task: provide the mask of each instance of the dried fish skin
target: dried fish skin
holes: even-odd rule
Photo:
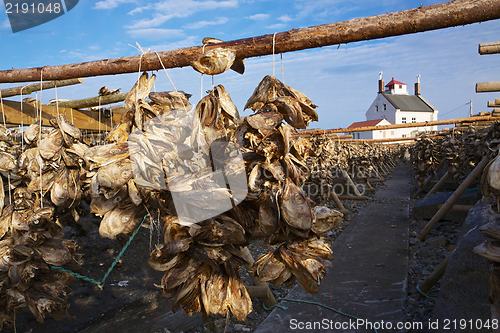
[[[292,182],[288,176],[283,183],[281,191],[278,197],[279,199],[279,205],[282,218],[289,226],[302,230],[310,230],[312,226],[312,212],[304,194],[300,188]]]
[[[176,265],[183,260],[185,254],[181,253],[176,254],[172,256],[173,255],[165,255],[161,248],[157,247],[150,255],[148,263],[151,267],[157,271],[167,271],[171,269]]]
[[[120,142],[118,143],[113,143],[105,145],[96,146],[86,149],[84,153],[84,159],[91,165],[91,169],[97,167],[101,167],[121,160],[130,157],[129,148],[129,142]]]
[[[17,161],[15,157],[13,155],[3,151],[0,151],[0,171],[5,172],[15,170],[17,166]]]
[[[315,233],[321,234],[327,232],[332,229],[338,227],[342,224],[343,220],[343,214],[337,210],[331,209],[325,206],[316,206],[312,209],[314,216],[313,225]]]
[[[127,199],[128,191],[127,187],[123,186],[113,197],[107,199],[103,196],[91,196],[90,211],[96,215],[101,216],[105,214],[113,209],[120,203]]]
[[[38,146],[38,151],[41,157],[46,160],[51,160],[57,158],[58,154],[62,147],[63,143],[63,137],[61,131],[55,128],[47,137],[41,140]]]
[[[245,321],[248,314],[252,312],[252,302],[247,290],[246,289],[234,268],[232,268],[233,272],[229,272],[229,284],[227,290],[227,298],[229,302],[228,306],[231,312],[237,320]]]
[[[59,114],[58,121],[59,129],[69,136],[75,140],[80,140],[82,135],[80,130],[70,122],[69,121],[66,116],[61,114],[60,116]],[[72,142],[66,142],[67,146],[71,146]]]
[[[23,132],[24,139],[28,144],[32,144],[35,143],[39,136],[40,132],[41,119],[33,123],[25,129],[24,134]]]
[[[278,112],[277,107],[273,104],[269,104],[262,108],[256,113],[252,115],[245,117],[245,119],[251,127],[257,130],[274,130],[282,122],[284,118],[282,114]],[[275,110],[272,110],[271,107],[274,107]]]
[[[270,235],[274,233],[278,230],[279,224],[279,210],[274,197],[271,193],[263,193],[261,199],[259,206],[259,227],[262,232],[266,235]]]
[[[260,281],[266,282],[268,281],[272,281],[279,278],[279,277],[285,269],[286,265],[284,264],[279,256],[279,251],[273,251],[275,252],[270,252],[271,256],[267,257],[267,256],[262,257],[261,261],[257,260],[254,264],[253,269]]]
[[[153,86],[155,81],[156,75],[153,74],[150,79],[147,72],[144,72],[128,93],[125,99],[125,105],[127,109],[131,109],[134,105],[136,103],[140,100],[145,100],[149,94]]]
[[[500,243],[496,242],[491,242],[487,241],[482,243],[474,248],[474,253],[479,255],[489,260],[496,262],[500,262]]]
[[[482,233],[487,236],[496,239],[500,240],[500,225],[498,224],[498,220],[494,220],[494,221],[488,223],[484,225],[483,225],[479,228]]]
[[[124,205],[124,207],[117,206],[110,211],[105,214],[101,222],[99,229],[99,233],[101,237],[106,238],[114,239],[120,234],[127,234],[131,233],[139,226],[140,222],[140,215],[143,207],[137,207],[132,203],[130,204]]]
[[[229,69],[233,64],[236,58],[236,51],[229,49],[215,48],[207,51],[201,55],[195,60],[191,62],[191,65],[194,69],[202,74],[209,75],[216,75],[221,74]]]
[[[249,108],[255,111],[262,109],[266,104],[271,103],[275,101],[279,92],[284,86],[278,79],[270,75],[266,75],[255,89],[252,95],[248,100],[243,109],[247,109]]]
[[[299,103],[296,98],[288,96],[278,97],[274,103],[276,104],[279,113],[283,115],[285,121],[289,124],[295,128],[300,129],[306,129],[307,127],[304,121],[302,110]]]
[[[315,238],[314,237],[309,239],[302,241],[290,243],[287,243],[287,248],[296,252],[306,254],[312,256],[319,257],[323,259],[330,260],[334,260],[333,253],[330,242],[324,237]]]
[[[300,262],[304,260],[303,255],[300,255],[292,251],[288,250],[283,246],[279,247],[280,254],[284,261],[291,270],[293,275],[298,280],[299,284],[306,292],[311,293],[319,293],[319,284],[313,276]]]
[[[132,164],[130,159],[125,159],[112,163],[108,164],[99,168],[97,175],[97,180],[100,186],[111,188],[120,188],[124,185],[131,179],[133,175],[132,168]]]
[[[57,239],[53,238],[49,238],[41,244],[34,248],[34,250],[40,257],[46,263],[51,265],[60,266],[67,264],[73,260],[73,257],[68,247],[67,242],[72,242],[69,240]]]
[[[239,114],[237,109],[230,96],[227,92],[223,85],[217,85],[212,91],[212,93],[218,102],[222,110],[228,115],[230,120],[235,124],[236,124],[239,118]]]

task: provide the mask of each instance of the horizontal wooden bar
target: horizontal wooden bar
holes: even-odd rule
[[[490,54],[495,54],[500,53],[500,41],[496,42],[484,43],[480,43],[478,49],[479,54],[483,55]]]
[[[99,131],[111,130],[111,118],[105,118],[103,114],[101,114],[99,124],[99,113],[97,112],[82,110],[77,110],[68,108],[52,106],[53,105],[42,105],[42,126],[51,126],[49,120],[55,118],[59,111],[59,114],[63,114],[78,128],[82,130]],[[0,108],[0,124],[3,120],[5,114],[5,120],[8,126],[21,125],[27,126],[36,121],[38,111],[31,105],[22,102],[22,113],[21,110],[21,102],[3,100],[3,105],[4,115],[2,113]],[[113,114],[113,126],[120,122],[121,114]]]
[[[490,115],[485,116],[478,116],[463,118],[459,118],[444,120],[432,121],[413,123],[399,124],[380,126],[374,126],[355,128],[344,128],[323,130],[322,132],[329,133],[347,133],[368,131],[377,130],[383,130],[403,128],[425,127],[432,126],[444,125],[448,124],[471,123],[486,120],[491,121],[500,120],[500,117],[494,117]],[[309,130],[305,130],[300,133],[308,133]]]
[[[56,87],[60,87],[78,84],[85,82],[83,78],[74,78],[72,79],[43,82],[42,84],[38,83],[29,84],[24,86],[20,86],[11,88],[3,89],[0,90],[0,97],[4,98],[21,95],[29,95],[34,92],[42,90],[52,89]]]
[[[77,109],[80,108],[84,108],[93,107],[101,105],[105,105],[119,102],[124,101],[128,93],[120,93],[116,94],[102,96],[90,97],[90,98],[75,100],[66,101],[58,103],[60,107],[65,107]]]
[[[476,93],[491,92],[500,92],[500,81],[493,81],[491,82],[486,82],[476,83]]]
[[[203,45],[156,53],[152,52],[140,55],[70,64],[21,69],[12,69],[0,71],[0,83],[37,81],[41,78],[49,80],[96,76],[159,70],[163,68],[178,68],[188,66],[202,54],[215,48],[230,49],[234,51],[237,59],[242,59],[315,48],[332,45],[338,45],[353,42],[403,35],[492,20],[500,18],[500,1],[488,0],[461,0],[420,7],[398,12],[360,18],[334,23],[298,29],[277,33],[202,46]]]

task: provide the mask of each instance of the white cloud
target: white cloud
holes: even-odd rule
[[[91,45],[90,47],[89,45],[89,49],[94,50],[98,50],[101,48],[97,45]]]
[[[134,0],[101,0],[103,1],[98,1],[93,8],[94,9],[112,9],[118,7],[120,4],[125,3],[131,3],[136,1]]]
[[[169,39],[183,37],[184,35],[183,31],[179,29],[169,29],[151,28],[146,29],[137,29],[126,31],[133,38],[141,38],[153,40],[165,39]]]
[[[0,28],[9,28],[11,27],[10,24],[9,20],[7,19],[5,20],[4,20],[0,26]]]
[[[175,0],[167,0],[143,7],[138,7],[129,13],[132,13],[149,10],[154,10],[153,17],[139,20],[125,27],[132,29],[141,29],[157,27],[169,20],[173,18],[183,18],[188,17],[197,12],[220,9],[233,8],[238,7],[238,0],[215,1],[211,0],[204,1],[186,0],[182,0],[182,6],[179,5],[179,1]]]
[[[256,14],[254,15],[246,17],[253,20],[264,20],[268,18],[269,18],[269,14]]]
[[[286,15],[284,15],[280,17],[277,19],[283,22],[289,22],[293,20],[290,16]]]
[[[278,23],[276,24],[272,24],[274,25],[267,26],[267,28],[272,29],[282,29],[287,25],[282,23]]]
[[[225,17],[221,17],[214,21],[201,21],[191,24],[184,26],[184,28],[189,29],[196,29],[203,28],[207,26],[215,25],[219,25],[227,23],[229,20],[229,19]]]

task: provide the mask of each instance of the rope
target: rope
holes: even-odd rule
[[[42,163],[39,162],[40,180],[40,208],[43,208],[43,191],[42,172]],[[39,140],[38,145],[39,145],[42,139],[41,138],[42,126],[43,122],[42,117],[42,108],[40,104],[40,116],[39,135]],[[42,90],[43,84],[42,86],[43,78],[43,69],[42,67],[40,74],[41,72],[40,89],[40,93],[41,97],[40,98],[40,102],[42,99]]]
[[[100,289],[104,289],[103,288],[105,281],[120,259],[128,247],[146,219],[148,215],[145,215],[142,221],[130,237],[129,239],[111,265],[108,270],[100,281],[98,281],[92,278],[85,276],[79,274],[61,267],[50,265],[51,268],[61,271],[69,273],[74,276],[80,279],[97,285]]]
[[[273,76],[275,76],[275,62],[274,58],[275,54],[275,37],[277,33],[276,31],[273,35],[273,43],[272,47],[273,53]]]
[[[366,320],[357,317],[340,311],[338,310],[323,304],[316,302],[301,300],[285,298],[280,298],[276,299],[277,302],[284,301],[307,304],[316,305],[327,309],[347,317],[358,320],[363,320],[363,322],[366,322]],[[264,305],[264,309],[269,311],[276,307],[277,307],[285,311],[289,308],[276,304],[268,308]],[[375,333],[378,333],[376,329],[372,326],[372,330],[373,329]]]

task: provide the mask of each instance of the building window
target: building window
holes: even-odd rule
[[[402,117],[402,123],[406,123],[406,117]]]
[[[402,138],[406,138],[408,136],[406,134],[402,134]]]
[[[416,118],[414,117],[412,117],[412,123],[416,123]]]
[[[399,89],[402,89],[402,85],[399,85]]]
[[[357,133],[357,139],[360,139],[360,133]]]
[[[386,109],[386,104],[383,104],[384,110],[385,112],[387,108]]]
[[[378,106],[379,105],[375,106],[375,111],[378,112]]]

